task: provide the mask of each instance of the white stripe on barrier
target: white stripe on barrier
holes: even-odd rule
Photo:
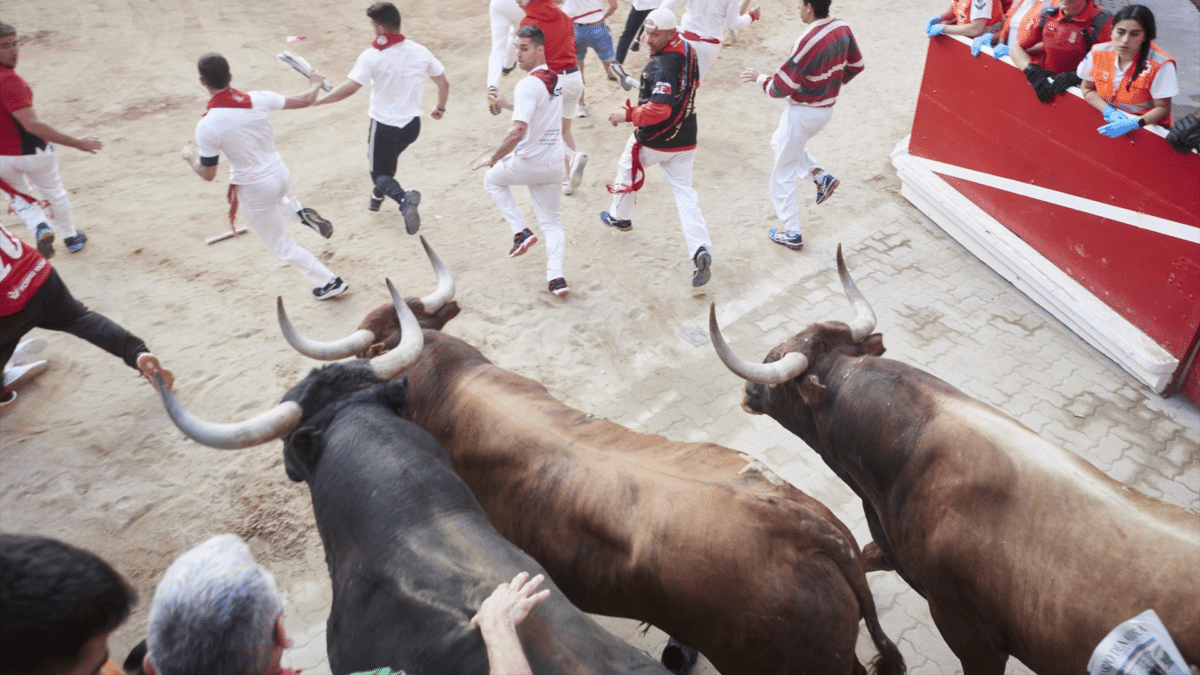
[[[920,157],[909,155],[911,159],[918,161],[934,172],[958,178],[1052,204],[1060,205],[1103,218],[1116,221],[1192,243],[1200,244],[1200,228],[1088,199],[1070,194]]]

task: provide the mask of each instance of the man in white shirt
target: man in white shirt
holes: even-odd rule
[[[203,180],[212,181],[215,177],[219,155],[224,152],[231,164],[229,197],[231,226],[240,202],[252,227],[274,252],[317,286],[312,292],[317,299],[326,300],[342,293],[349,287],[305,249],[299,246],[286,231],[285,215],[310,226],[327,239],[332,235],[332,225],[313,209],[303,208],[297,200],[287,196],[291,176],[275,147],[269,116],[272,111],[309,107],[316,98],[323,76],[313,71],[307,91],[288,97],[269,91],[240,92],[232,87],[228,62],[219,53],[202,55],[198,63],[201,84],[207,88],[211,96],[206,113],[197,125],[195,144],[188,143],[182,157]]]
[[[569,291],[563,272],[565,239],[560,222],[562,159],[565,149],[561,133],[563,91],[557,75],[546,67],[544,33],[537,26],[524,26],[517,33],[517,62],[529,74],[514,87],[514,99],[511,103],[495,92],[488,95],[503,108],[513,110],[512,123],[500,146],[493,152],[482,156],[472,168],[490,167],[484,178],[484,186],[510,225],[514,242],[509,254],[510,258],[522,255],[537,241],[537,237],[526,225],[526,220],[510,189],[511,185],[528,185],[541,232],[546,238],[548,287],[555,296],[564,297]]]
[[[374,188],[369,199],[368,210],[379,211],[385,195],[398,203],[409,234],[416,234],[420,225],[418,206],[422,195],[416,190],[404,191],[395,177],[399,155],[419,136],[423,102],[424,77],[429,77],[438,87],[438,105],[429,116],[439,121],[445,113],[449,87],[441,62],[426,48],[400,33],[401,17],[398,9],[391,2],[378,2],[368,8],[366,14],[371,20],[375,36],[370,48],[361,53],[347,79],[316,104],[333,103],[347,98],[369,82],[372,86],[369,114],[371,120],[368,154],[370,173]]]
[[[728,26],[732,29],[747,25],[762,18],[760,6],[751,7],[745,14],[739,14],[739,0],[687,0],[687,9],[680,21],[680,36],[696,49],[701,81],[718,58],[720,52],[724,26]],[[685,0],[663,0],[661,6],[675,11]]]

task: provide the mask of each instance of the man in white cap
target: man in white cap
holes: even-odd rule
[[[622,231],[630,231],[634,205],[633,194],[642,188],[647,167],[659,164],[673,192],[689,254],[694,265],[692,284],[695,288],[706,284],[711,277],[711,242],[695,190],[691,185],[697,134],[697,121],[694,106],[699,79],[699,69],[696,51],[678,35],[676,16],[670,9],[660,7],[650,12],[645,21],[646,42],[652,55],[641,76],[638,105],[610,115],[609,120],[613,126],[629,121],[635,128],[618,162],[616,180],[607,188],[614,195],[610,211],[601,212],[601,222]]]

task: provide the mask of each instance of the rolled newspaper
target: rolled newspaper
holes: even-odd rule
[[[296,70],[306,77],[310,77],[312,73],[312,69],[308,62],[302,57],[295,55],[289,51],[285,51],[277,56],[278,60],[285,65],[289,66]],[[323,90],[327,92],[331,90],[332,86],[328,81],[323,79],[321,86]]]
[[[1089,675],[1189,675],[1191,671],[1158,616],[1153,610],[1147,610],[1141,614],[1117,626],[1096,647],[1087,665]]]

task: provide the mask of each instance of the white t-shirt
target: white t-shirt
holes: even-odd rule
[[[687,10],[680,21],[680,32],[689,31],[701,37],[720,40],[724,34],[724,27],[736,28],[740,26],[749,25],[752,21],[749,14],[739,15],[739,0],[687,0]],[[663,0],[660,6],[675,10],[679,5],[683,4],[683,0]]]
[[[282,109],[286,100],[283,95],[268,91],[252,91],[247,93],[251,100],[252,108],[211,108],[196,126],[196,139],[199,157],[212,160],[224,152],[230,163],[230,183],[237,185],[247,185],[259,182],[276,174],[284,169],[284,164],[274,145],[273,129],[269,121],[270,112]]]
[[[423,113],[423,93],[425,77],[435,77],[444,73],[444,67],[427,48],[410,39],[406,39],[383,50],[370,47],[361,53],[347,78],[361,85],[371,84],[372,90],[368,115],[377,122],[401,128]]]
[[[565,0],[562,5],[562,10],[575,22],[583,24],[589,24],[594,23],[603,19],[606,8],[606,3],[602,0]]]
[[[526,123],[528,127],[524,136],[513,151],[513,156],[526,161],[541,163],[561,162],[566,149],[561,134],[562,100],[562,85],[556,83],[553,95],[549,92],[545,83],[532,74],[540,70],[547,70],[544,64],[532,70],[529,75],[518,82],[514,89],[512,120]]]
[[[632,7],[635,10],[643,11],[655,9],[659,7],[660,0],[633,0]]]
[[[1171,98],[1179,94],[1178,78],[1174,62],[1167,62],[1160,67],[1151,85],[1150,90],[1151,97],[1155,99],[1166,99]],[[1094,82],[1091,72],[1093,67],[1092,53],[1090,50],[1077,68],[1076,74],[1084,81]],[[1125,74],[1133,65],[1132,59],[1123,69],[1117,63],[1120,59],[1114,59],[1114,68],[1113,83],[1120,83]]]

